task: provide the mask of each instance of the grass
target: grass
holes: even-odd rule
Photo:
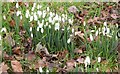
[[[76,56],[73,54],[75,47],[76,49],[75,43],[71,41],[72,42],[68,44],[67,41],[72,33],[72,27],[74,27],[74,23],[70,28],[68,31],[67,28],[69,27],[69,23],[68,21],[64,23],[64,25],[63,26],[61,22],[60,25],[60,30],[55,30],[55,25],[49,24],[51,27],[50,29],[49,26],[45,27],[45,26],[43,27],[44,31],[42,34],[41,32],[36,30],[38,26],[36,21],[31,22],[33,23],[29,22],[29,19],[26,19],[25,15],[26,9],[32,9],[32,4],[27,8],[23,5],[17,9],[10,11],[11,10],[15,8],[15,4],[17,3],[4,3],[2,7],[2,14],[5,15],[6,15],[7,19],[2,21],[2,27],[6,27],[7,29],[7,33],[13,32],[13,34],[12,36],[18,46],[19,46],[23,45],[21,41],[21,38],[19,34],[20,30],[19,24],[22,22],[24,28],[26,32],[25,37],[31,37],[31,33],[33,33],[32,44],[32,48],[30,49],[34,51],[38,42],[40,42],[47,47],[48,51],[51,53],[67,49],[70,53],[70,57],[73,58]],[[110,71],[114,71],[114,68],[119,64],[115,63],[117,62],[117,53],[116,48],[115,50],[117,44],[116,35],[117,31],[115,26],[111,27],[110,34],[113,36],[110,38],[101,34],[98,35],[98,40],[96,41],[88,42],[87,38],[88,38],[91,33],[92,32],[86,32],[86,28],[87,29],[91,30],[91,28],[94,29],[94,27],[92,27],[87,24],[85,25],[87,26],[77,26],[77,28],[79,28],[84,31],[85,34],[84,39],[85,37],[85,42],[82,43],[86,46],[86,50],[85,53],[79,55],[89,56],[91,60],[91,61],[96,60],[97,60],[97,57],[103,57],[101,58],[105,59],[105,63],[100,63],[96,62],[93,64],[92,64],[85,69],[83,65],[79,66],[78,64],[74,71],[78,71],[82,70],[82,72],[95,72],[97,67],[101,71],[105,72],[108,69],[110,69]],[[46,9],[46,7],[50,6],[50,11],[56,12],[57,13],[61,16],[64,13],[68,15],[68,18],[73,19],[73,17],[74,15],[67,12],[67,8],[73,5],[77,6],[79,9],[79,11],[86,9],[88,10],[88,14],[85,18],[85,20],[88,20],[88,18],[92,17],[92,18],[96,16],[96,17],[101,15],[100,14],[101,10],[105,7],[103,5],[98,8],[96,7],[99,6],[95,3],[92,3],[92,5],[82,2],[80,3],[60,3],[54,2],[56,3],[40,3],[42,6],[42,10]],[[10,45],[3,42],[3,51],[5,51],[9,54],[12,55],[12,48]],[[16,14],[11,13],[15,11],[19,10],[23,13],[22,14],[23,17],[21,21],[20,19]],[[15,27],[10,27],[9,22],[11,20],[15,20]],[[44,24],[49,21],[47,17],[43,19],[45,20]],[[61,12],[58,8],[62,8],[62,6],[64,11]],[[39,18],[39,19],[42,23],[43,18]],[[32,32],[30,32],[30,28],[32,25]],[[21,61],[21,62],[24,66],[24,62],[27,62],[25,61]],[[102,30],[103,25],[102,23],[100,27]],[[35,9],[34,12],[38,10],[36,9]],[[98,28],[98,26],[96,30],[95,28],[95,32]],[[95,33],[91,34],[94,35],[95,35]],[[109,28],[111,26],[110,24]],[[64,31],[61,30],[64,29]],[[24,48],[23,50],[25,50]]]

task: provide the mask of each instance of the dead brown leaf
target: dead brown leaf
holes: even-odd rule
[[[22,67],[19,61],[15,60],[13,60],[12,62],[11,60],[11,65],[14,72],[23,72]]]
[[[66,58],[64,57],[68,54],[68,50],[62,50],[64,51],[60,51],[57,53],[57,57],[60,59]]]
[[[3,58],[6,60],[13,60],[15,58],[13,56],[9,56],[6,52],[3,52]]]
[[[117,19],[119,17],[115,14],[111,14],[111,16],[113,19]]]
[[[84,57],[83,59],[80,55],[80,57],[78,57],[76,61],[80,64],[83,64],[84,62]]]
[[[13,55],[17,60],[21,60],[25,58],[24,57],[23,55]]]
[[[83,52],[82,48],[78,49],[80,48],[76,48],[74,51],[74,53],[79,53],[77,54],[83,53]]]
[[[34,52],[33,51],[29,51],[29,53],[25,55],[25,59],[29,61],[33,61],[36,57]]]
[[[7,73],[7,70],[10,68],[6,65],[8,64],[5,64],[3,61],[0,65],[0,71],[1,69],[0,74],[3,72]]]
[[[20,47],[14,47],[12,51],[14,54],[20,55],[21,53]]]
[[[9,22],[11,27],[14,27],[15,26],[15,22],[16,21],[12,20]]]
[[[66,63],[66,67],[67,69],[65,70],[69,71],[73,70],[76,66],[76,61],[72,59],[73,60],[68,60]]]
[[[40,67],[44,68],[46,65],[46,64],[43,60],[39,60],[34,64],[34,66],[35,64],[34,69],[38,69]]]
[[[79,11],[78,10],[76,6],[70,6],[68,9],[69,12],[75,14]]]

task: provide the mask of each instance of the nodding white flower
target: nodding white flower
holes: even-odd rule
[[[42,14],[42,13],[43,12],[38,10],[37,13],[39,16],[40,18]]]
[[[43,15],[42,18],[45,18],[46,15],[46,11],[44,9],[42,15]]]
[[[17,11],[16,14],[18,17],[21,13],[21,11]]]
[[[39,72],[43,72],[42,67],[39,67]]]
[[[68,31],[70,28],[70,26],[68,26],[67,29]]]
[[[98,29],[95,34],[95,36],[98,36],[98,32],[99,34]]]
[[[90,40],[93,41],[94,40],[92,34],[90,34]]]
[[[62,20],[63,24],[65,21],[65,19],[63,17]]]
[[[47,9],[48,13],[50,10],[48,6]]]
[[[42,28],[44,23],[44,21],[43,19],[41,24],[38,20],[39,29],[40,28]]]
[[[0,42],[2,40],[2,36],[0,34]]]
[[[46,72],[48,73],[49,71],[47,68]]]
[[[69,24],[73,24],[73,20],[72,19],[68,19]]]
[[[40,27],[39,29],[39,25],[37,28],[37,31],[39,31]]]
[[[100,69],[96,68],[96,71],[99,72],[99,70]]]
[[[59,19],[59,17],[57,13],[54,18],[57,22]]]
[[[84,61],[85,67],[87,67],[87,65],[90,65],[90,58],[91,57],[87,56]]]
[[[49,13],[51,18],[52,16],[53,18],[53,13],[52,12]]]
[[[35,7],[32,7],[32,11],[34,11]]]
[[[60,23],[59,25],[59,23],[55,23],[55,30],[59,30]]]
[[[65,18],[65,14],[62,14],[62,17]]]
[[[30,33],[32,31],[32,27],[30,27]]]
[[[117,29],[118,28],[118,24],[116,24]]]
[[[36,11],[34,14],[34,20],[37,21],[38,20],[38,16],[36,15]]]
[[[60,15],[58,19],[59,19],[60,22],[61,20],[61,16]]]
[[[98,57],[98,62],[101,62],[101,57]]]
[[[41,33],[45,32],[44,31],[43,27],[42,29],[41,27]]]
[[[21,21],[22,19],[22,14],[20,17]]]
[[[104,26],[107,27],[107,22],[104,22]]]
[[[50,30],[51,29],[51,25],[49,25]]]
[[[31,38],[33,38],[33,33],[31,33]]]
[[[29,10],[27,8],[26,13],[30,14],[29,13]]]
[[[103,27],[103,35],[105,35],[110,33],[110,29],[105,27]]]
[[[70,37],[67,41],[68,45],[71,41],[71,40]]]
[[[3,14],[3,19],[6,20],[6,16],[4,15]]]
[[[86,26],[86,22],[84,20],[83,25]]]
[[[36,3],[33,3],[33,7],[36,7]]]
[[[26,18],[30,17],[29,16],[29,14],[27,13],[25,13]]]
[[[39,5],[39,8],[42,8],[42,5]]]
[[[72,28],[72,33],[74,33],[74,28]]]
[[[44,27],[48,26],[48,22],[46,22],[46,25],[45,23]]]
[[[30,22],[33,21],[33,16],[30,16]]]
[[[5,27],[1,29],[1,32],[5,32],[6,34],[7,30]]]
[[[52,23],[53,22],[52,17],[49,17],[49,22]]]
[[[38,3],[37,8],[38,10],[40,7]]]
[[[19,6],[18,1],[16,4],[16,8],[20,7]]]

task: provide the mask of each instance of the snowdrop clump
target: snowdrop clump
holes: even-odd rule
[[[84,61],[85,66],[86,68],[89,64],[90,66],[90,58],[91,57],[87,56]]]

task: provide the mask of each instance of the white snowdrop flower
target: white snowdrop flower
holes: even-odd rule
[[[107,27],[107,22],[104,22],[104,26]]]
[[[105,27],[103,27],[103,35],[105,35],[110,33],[110,29]]]
[[[38,10],[40,7],[38,3],[37,8]]]
[[[65,18],[65,14],[62,14],[62,17]]]
[[[18,17],[21,13],[21,11],[17,11],[16,14]]]
[[[31,12],[31,15],[33,15],[33,12]]]
[[[90,40],[93,41],[94,40],[92,34],[90,34]]]
[[[58,14],[56,14],[55,18],[54,16],[55,20],[59,20]]]
[[[36,7],[36,3],[34,1],[33,6],[34,7]]]
[[[59,30],[60,23],[59,25],[59,23],[55,23],[55,30]]]
[[[0,34],[0,42],[2,40],[2,36]]]
[[[32,31],[32,27],[30,27],[30,33]]]
[[[38,16],[36,15],[36,11],[34,14],[34,20],[37,21],[38,20]]]
[[[65,21],[65,19],[63,17],[62,20],[63,24]]]
[[[67,29],[68,31],[70,28],[70,26],[68,26]]]
[[[48,73],[49,71],[47,68],[46,72]]]
[[[38,20],[39,29],[40,28],[42,28],[44,23],[44,21],[43,19],[41,24]]]
[[[96,71],[99,72],[99,70],[100,69],[96,68]]]
[[[20,17],[21,21],[22,19],[22,14]]]
[[[61,20],[61,16],[60,15],[58,19],[59,19],[60,22]]]
[[[47,9],[48,13],[50,10],[48,6]]]
[[[71,41],[71,40],[70,37],[67,41],[68,45]]]
[[[46,14],[46,11],[43,11],[42,16],[42,18],[45,18]]]
[[[84,20],[83,25],[86,26],[86,22]]]
[[[69,24],[73,24],[73,20],[72,19],[68,19]]]
[[[32,11],[34,11],[35,7],[32,7]]]
[[[99,32],[98,29],[95,34],[95,36],[98,36]]]
[[[29,16],[29,14],[27,13],[25,13],[25,17],[28,18]]]
[[[39,31],[40,27],[39,29],[39,25],[37,28],[37,31]]]
[[[1,29],[1,32],[5,32],[6,34],[7,30],[5,27]]]
[[[19,6],[18,1],[16,4],[16,8],[20,7]]]
[[[51,29],[51,25],[49,25],[50,30]]]
[[[31,33],[31,38],[33,38],[33,33]]]
[[[37,13],[39,16],[40,18],[42,14],[42,11],[37,11]]]
[[[43,72],[42,67],[39,67],[39,72]]]
[[[67,13],[65,16],[65,20],[69,19],[67,17]]]
[[[98,57],[98,62],[101,62],[101,57]]]
[[[45,22],[47,23],[43,26],[46,27],[48,26],[48,22]]]
[[[39,8],[42,8],[42,5],[39,5]]]
[[[74,33],[74,28],[72,28],[72,33]]]
[[[95,32],[95,30],[91,30],[90,32]]]
[[[3,14],[3,19],[6,20],[6,16],[4,15]]]
[[[116,24],[117,29],[118,28],[118,24]]]
[[[64,28],[60,29],[63,31],[64,31]]]
[[[42,29],[41,27],[41,33],[45,32],[44,31],[43,27]]]
[[[52,23],[53,21],[51,17],[49,17],[49,22]]]
[[[33,16],[30,16],[30,22],[33,21]]]
[[[85,67],[87,67],[87,65],[90,65],[90,58],[91,57],[87,56],[84,61]]]
[[[49,13],[51,18],[52,16],[53,18],[53,13],[52,12]]]
[[[29,10],[27,8],[26,13],[30,14],[29,13]]]

